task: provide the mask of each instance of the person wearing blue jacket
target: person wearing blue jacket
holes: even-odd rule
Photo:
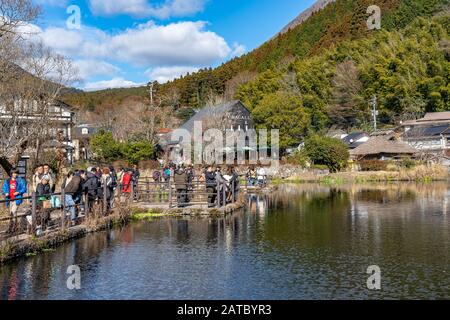
[[[22,204],[24,195],[27,193],[27,186],[25,180],[18,176],[18,171],[14,169],[11,172],[11,177],[4,182],[2,189],[2,193],[6,200],[10,200],[5,205],[10,209],[10,213],[13,217],[17,216],[18,208]],[[10,224],[10,229],[12,227]]]

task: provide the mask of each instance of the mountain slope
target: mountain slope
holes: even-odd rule
[[[268,70],[282,70],[289,66],[292,62],[319,55],[329,49],[335,47],[348,40],[355,40],[373,36],[374,32],[369,32],[366,25],[367,15],[367,7],[374,4],[374,0],[335,0],[315,3],[315,7],[308,10],[292,22],[288,28],[255,50],[243,56],[232,60],[214,69],[204,69],[166,84],[159,86],[157,95],[164,98],[165,104],[170,104],[182,114],[190,114],[184,110],[203,107],[212,96],[221,96],[227,99],[233,98],[240,87],[262,73]],[[405,27],[418,17],[430,17],[447,5],[449,0],[377,0],[383,15],[382,27],[386,30],[395,30]],[[65,101],[70,104],[93,111],[115,105],[121,106],[121,102],[131,96],[144,100],[147,94],[145,88],[134,88],[130,89],[119,89],[88,93],[67,95]],[[328,4],[317,12],[316,9]]]
[[[336,1],[337,0],[319,0],[309,8],[308,9],[304,11],[279,32],[279,34],[283,34],[292,29],[300,25],[308,19],[315,13],[323,9],[329,4]]]

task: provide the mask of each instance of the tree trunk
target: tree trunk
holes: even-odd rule
[[[9,177],[11,171],[13,167],[13,165],[4,157],[0,157],[0,165],[4,170]]]

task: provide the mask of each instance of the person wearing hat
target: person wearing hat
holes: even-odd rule
[[[18,176],[18,171],[15,169],[13,169],[10,174],[10,178],[5,181],[2,188],[2,192],[6,200],[9,200],[6,204],[7,208],[9,208],[12,218],[17,216],[19,206],[23,203],[23,197],[27,192],[27,186],[25,180]],[[10,223],[10,227],[8,231],[12,232],[15,228],[14,218]]]

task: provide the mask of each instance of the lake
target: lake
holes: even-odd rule
[[[330,186],[314,184],[296,185],[280,185],[279,190],[269,195],[249,195],[246,210],[222,219],[193,218],[183,219],[165,218],[131,224],[127,226],[91,235],[64,245],[52,251],[21,259],[0,268],[0,299],[264,299],[450,299],[450,187],[445,183],[429,184],[387,184]],[[81,271],[81,290],[69,290],[66,283],[70,275],[66,273],[70,265],[78,265]],[[370,290],[367,285],[369,266],[379,266],[381,290]]]

